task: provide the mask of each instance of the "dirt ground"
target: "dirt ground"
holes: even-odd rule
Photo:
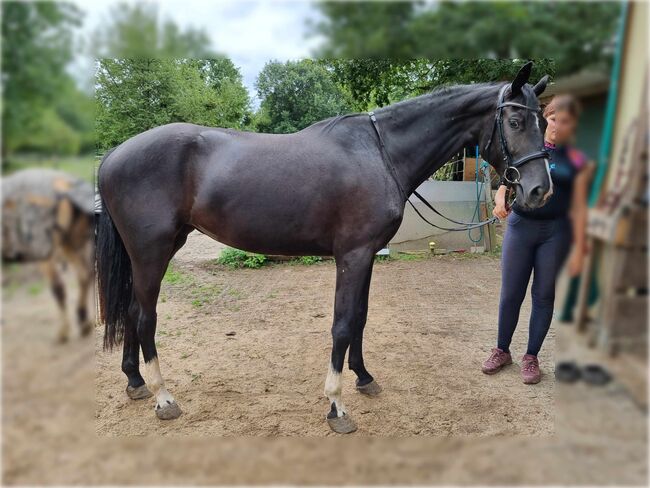
[[[647,483],[647,416],[616,381],[606,388],[555,387],[553,371],[556,332],[567,333],[555,324],[540,360],[545,376],[540,384],[529,388],[521,383],[517,364],[491,378],[480,374],[479,366],[494,342],[499,282],[498,257],[448,256],[416,261],[386,261],[375,265],[365,345],[366,365],[385,390],[378,398],[365,398],[354,391],[354,374],[345,369],[343,399],[360,430],[344,438],[331,434],[324,420],[328,404],[322,393],[329,355],[334,273],[332,261],[310,266],[282,264],[255,270],[230,270],[213,263],[220,246],[195,233],[175,259],[161,294],[157,343],[164,377],[184,412],[178,420],[163,423],[154,416],[152,399],[134,402],[124,395],[125,379],[120,370],[121,352],[101,352],[101,329],[97,327],[94,340],[73,337],[67,345],[54,345],[58,315],[44,285],[26,270],[11,270],[3,288],[3,481],[7,484],[392,484],[516,484],[569,483],[641,485]],[[526,339],[525,325],[517,331],[513,346],[518,364]],[[526,318],[530,307],[526,302],[521,316]]]
[[[124,394],[125,380],[120,368],[121,352],[106,354],[100,350],[101,333],[97,335],[97,431],[99,435],[262,435],[333,436],[323,418],[329,407],[322,393],[331,347],[330,329],[333,304],[335,269],[333,260],[310,266],[281,264],[254,270],[231,270],[214,263],[215,254],[199,255],[206,240],[195,237],[180,251],[173,264],[175,283],[165,282],[158,311],[157,346],[165,380],[185,413],[174,422],[159,422],[152,412],[153,400],[132,403]],[[484,435],[507,434],[541,435],[554,433],[553,337],[542,359],[547,378],[537,387],[528,387],[521,382],[517,365],[495,377],[484,377],[479,368],[495,342],[499,277],[499,259],[447,256],[419,261],[378,263],[374,269],[364,347],[367,367],[386,391],[380,397],[371,399],[354,392],[354,374],[346,368],[344,376],[344,402],[360,426],[357,435],[390,436],[469,434]],[[520,356],[524,352],[525,328],[517,336],[513,350]]]

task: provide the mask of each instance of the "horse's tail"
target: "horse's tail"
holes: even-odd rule
[[[96,258],[99,312],[100,320],[104,322],[105,330],[103,343],[104,349],[112,349],[115,345],[119,345],[123,339],[125,328],[129,325],[128,315],[132,294],[132,271],[130,259],[123,242],[105,205],[101,202],[101,210],[97,216],[96,222]]]

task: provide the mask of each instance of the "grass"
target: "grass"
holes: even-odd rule
[[[288,264],[295,265],[306,265],[306,266],[318,264],[324,261],[321,256],[300,256],[300,257],[290,260]]]
[[[170,263],[165,274],[163,278],[163,282],[173,285],[179,285],[192,284],[194,280],[192,276],[181,271],[175,268],[172,263]]]
[[[255,269],[260,268],[266,264],[268,260],[267,256],[260,254],[252,253],[233,248],[227,247],[222,250],[220,257],[215,261],[218,263],[233,268],[250,268]]]
[[[94,155],[71,156],[67,157],[58,156],[50,157],[39,155],[17,154],[11,156],[3,162],[2,171],[2,175],[7,175],[20,170],[30,168],[46,168],[57,169],[68,173],[93,183],[97,161]]]

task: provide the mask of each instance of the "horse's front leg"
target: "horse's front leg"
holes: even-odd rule
[[[350,369],[357,375],[356,388],[361,393],[370,396],[376,396],[381,393],[382,389],[365,367],[363,356],[363,334],[367,319],[369,290],[371,281],[372,261],[371,263],[371,269],[367,276],[361,296],[361,301],[357,312],[358,312],[353,331],[353,336],[350,344],[348,364]]]
[[[330,363],[324,391],[330,402],[330,411],[327,416],[327,420],[331,429],[338,433],[349,433],[356,430],[356,426],[346,411],[342,401],[342,383],[341,376],[347,350],[353,340],[359,317],[359,313],[367,299],[368,291],[366,284],[370,278],[374,253],[370,247],[357,249],[336,255],[337,274],[333,325],[332,330],[333,344]]]

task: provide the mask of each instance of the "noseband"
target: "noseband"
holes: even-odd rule
[[[513,102],[504,102],[505,92],[508,86],[506,83],[501,89],[499,93],[497,104],[494,124],[490,138],[483,153],[487,154],[487,151],[492,141],[492,137],[497,128],[503,156],[503,159],[507,165],[503,173],[503,180],[510,186],[520,183],[520,173],[518,168],[534,159],[545,158],[549,157],[548,152],[543,149],[526,155],[516,160],[514,160],[510,151],[509,151],[503,130],[503,107],[510,106],[520,108],[531,111],[537,111],[537,108]]]

